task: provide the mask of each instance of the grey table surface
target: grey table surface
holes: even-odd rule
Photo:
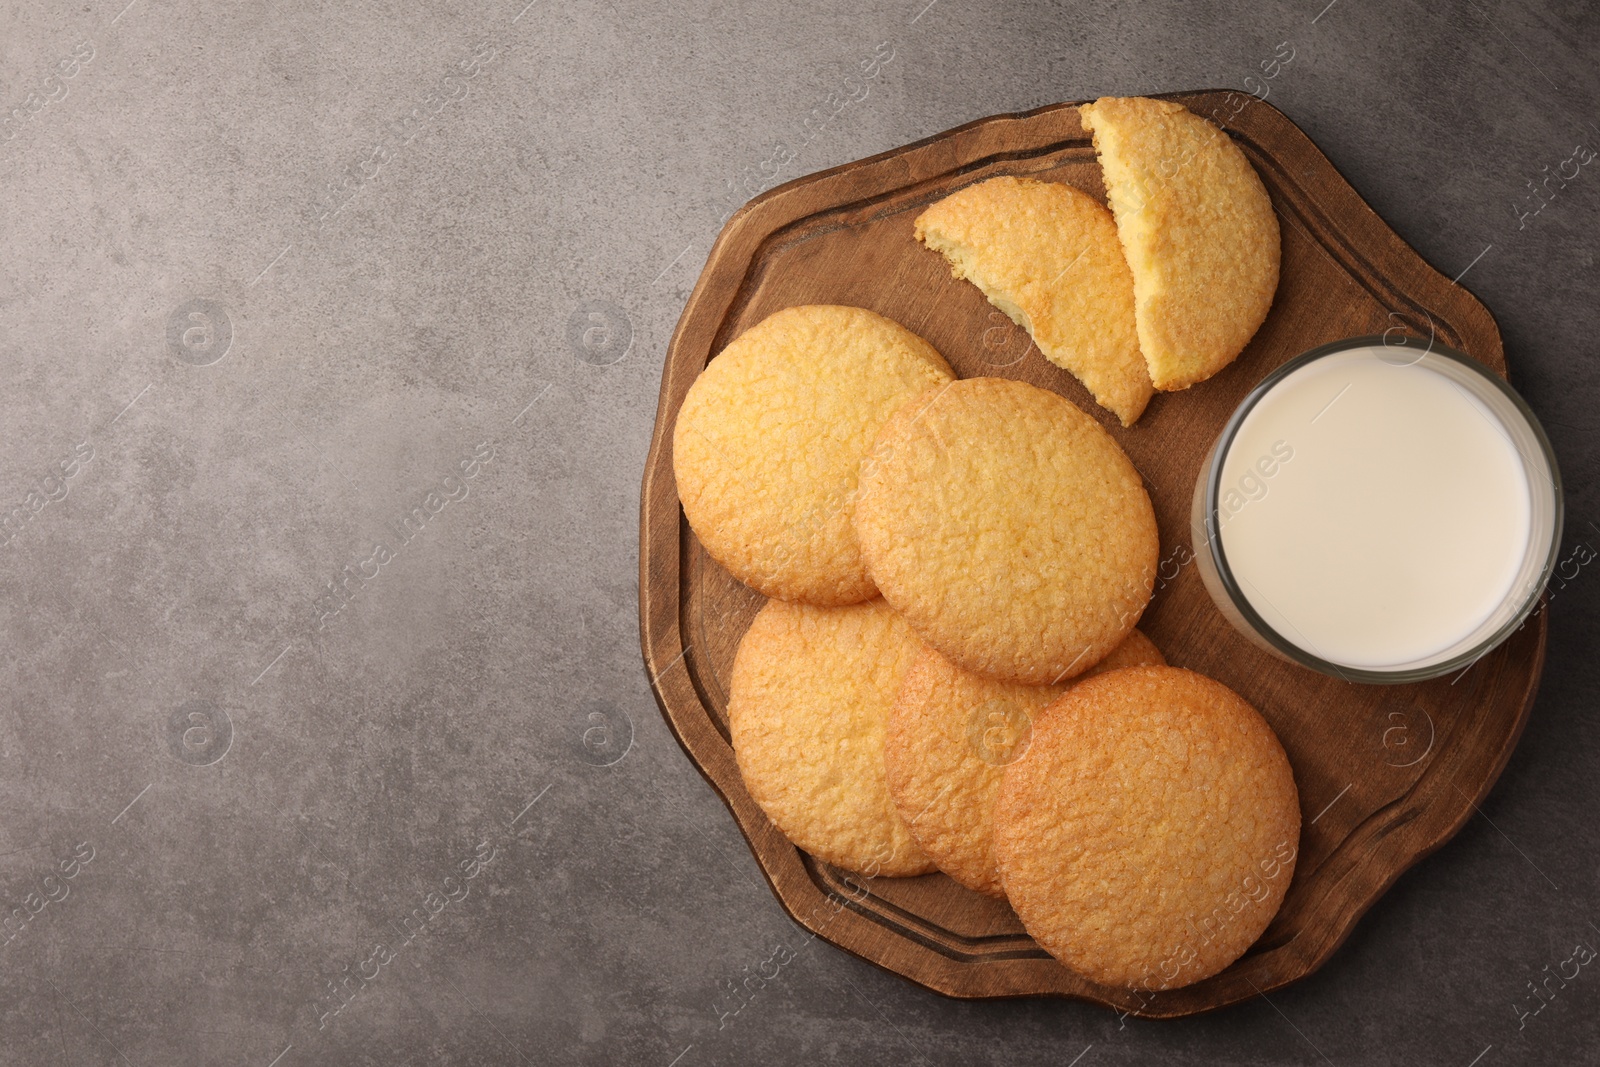
[[[897,146],[986,115],[1093,96],[1262,85],[1401,235],[1497,314],[1517,384],[1549,428],[1566,475],[1569,550],[1596,544],[1596,250],[1600,173],[1555,178],[1578,145],[1599,147],[1596,10],[1576,2],[1157,4],[1098,8],[952,0],[806,5],[469,1],[7,3],[0,5],[0,488],[9,519],[0,529],[0,1060],[7,1064],[159,1064],[868,1063],[1476,1064],[1600,1062],[1600,973],[1550,981],[1579,946],[1600,947],[1595,704],[1600,567],[1581,567],[1554,591],[1548,669],[1524,739],[1478,818],[1395,886],[1320,973],[1271,997],[1185,1022],[1147,1023],[1064,1001],[953,1002],[814,941],[783,914],[723,807],[671,737],[652,699],[637,640],[637,498],[666,343],[726,211],[763,186]],[[776,175],[770,161],[866,57],[890,52],[874,80]],[[729,993],[783,945],[796,957],[751,997]]]

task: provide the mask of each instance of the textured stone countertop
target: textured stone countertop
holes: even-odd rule
[[[1401,879],[1320,973],[1267,999],[1181,1022],[1140,1022],[1071,1001],[952,1002],[816,941],[732,1014],[726,989],[802,934],[773,899],[732,820],[664,726],[640,659],[637,612],[638,495],[666,345],[726,209],[772,178],[775,146],[798,144],[806,117],[884,42],[892,52],[869,91],[808,140],[778,181],[873,154],[984,116],[1092,96],[1263,85],[1399,234],[1495,312],[1517,385],[1548,427],[1566,476],[1569,549],[1600,542],[1597,464],[1600,170],[1547,181],[1580,144],[1600,148],[1600,14],[1580,3],[1139,4],[1112,9],[956,0],[820,4],[144,0],[0,6],[0,503],[25,507],[0,554],[0,1063],[165,1065],[768,1064],[1539,1064],[1600,1062],[1600,972],[1550,981],[1578,943],[1598,948],[1600,564],[1553,585],[1548,668],[1527,730],[1500,783],[1460,835]],[[1284,41],[1294,60],[1259,81]]]

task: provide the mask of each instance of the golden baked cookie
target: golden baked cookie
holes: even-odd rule
[[[738,579],[770,597],[829,605],[857,603],[875,595],[850,523],[859,466],[878,429],[894,411],[919,392],[954,378],[948,364],[927,342],[893,321],[861,308],[819,305],[782,309],[744,332],[715,357],[688,391],[674,427],[673,462],[678,492],[689,523],[709,554]]]
[[[1103,98],[1080,109],[1083,125],[1092,132],[1117,228],[1132,273],[1138,338],[1155,389],[1182,390],[1215,374],[1240,353],[1266,317],[1279,281],[1280,229],[1271,201],[1257,173],[1231,138],[1211,122],[1175,103],[1144,98]]]
[[[991,680],[956,667],[931,648],[925,649],[906,676],[889,719],[884,759],[890,795],[917,843],[943,872],[964,886],[994,897],[1004,897],[993,855],[993,810],[1006,765],[1026,757],[1033,717],[1073,685],[1105,671],[1140,665],[1164,665],[1165,659],[1143,633],[1134,629],[1113,652],[1074,682],[1053,686],[1031,686]]]
[[[855,528],[872,577],[890,605],[903,614],[921,637],[957,665],[987,676],[1032,684],[1056,684],[1081,673],[1108,654],[1133,629],[1151,594],[1158,552],[1156,519],[1139,474],[1114,440],[1094,419],[1054,392],[998,377],[956,381],[913,401],[889,418],[873,447],[873,462],[863,465],[855,507]]]
[[[1294,776],[1278,738],[1257,712],[1227,686],[1198,674],[1172,667],[1137,667],[1111,671],[1077,685],[1035,717],[1027,757],[1007,767],[995,812],[995,854],[1006,894],[1028,932],[1065,966],[1101,984],[1155,990],[1186,986],[1223,970],[1255,942],[1275,914],[1292,878],[1299,840],[1300,814]]]
[[[736,651],[728,707],[733,747],[747,790],[778,828],[799,847],[826,862],[871,876],[910,876],[932,872],[934,864],[920,851],[888,797],[883,758],[886,723],[894,698],[921,645],[903,620],[879,598],[866,603],[834,608],[770,601],[755,618]]]
[[[915,237],[947,259],[954,275],[974,283],[994,305],[1027,331],[1047,359],[1078,377],[1100,405],[1115,413],[1125,427],[1141,415],[1153,391],[1135,327],[1133,281],[1110,212],[1090,196],[1071,186],[1006,176],[969,186],[928,207],[915,221]]]

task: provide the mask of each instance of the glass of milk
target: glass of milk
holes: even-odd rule
[[[1487,367],[1431,341],[1370,335],[1321,346],[1282,365],[1242,401],[1201,466],[1192,505],[1191,531],[1202,578],[1216,605],[1244,635],[1278,656],[1345,680],[1372,683],[1413,682],[1460,670],[1507,639],[1533,611],[1558,559],[1564,504],[1557,464],[1545,434],[1527,404]]]

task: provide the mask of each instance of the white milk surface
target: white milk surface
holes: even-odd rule
[[[1352,667],[1381,668],[1410,663],[1449,648],[1481,624],[1509,593],[1530,538],[1531,494],[1523,464],[1497,418],[1461,386],[1422,366],[1396,366],[1368,349],[1339,353],[1307,364],[1274,387],[1246,417],[1224,460],[1218,499],[1221,544],[1228,565],[1254,609],[1282,636],[1325,660]]]

